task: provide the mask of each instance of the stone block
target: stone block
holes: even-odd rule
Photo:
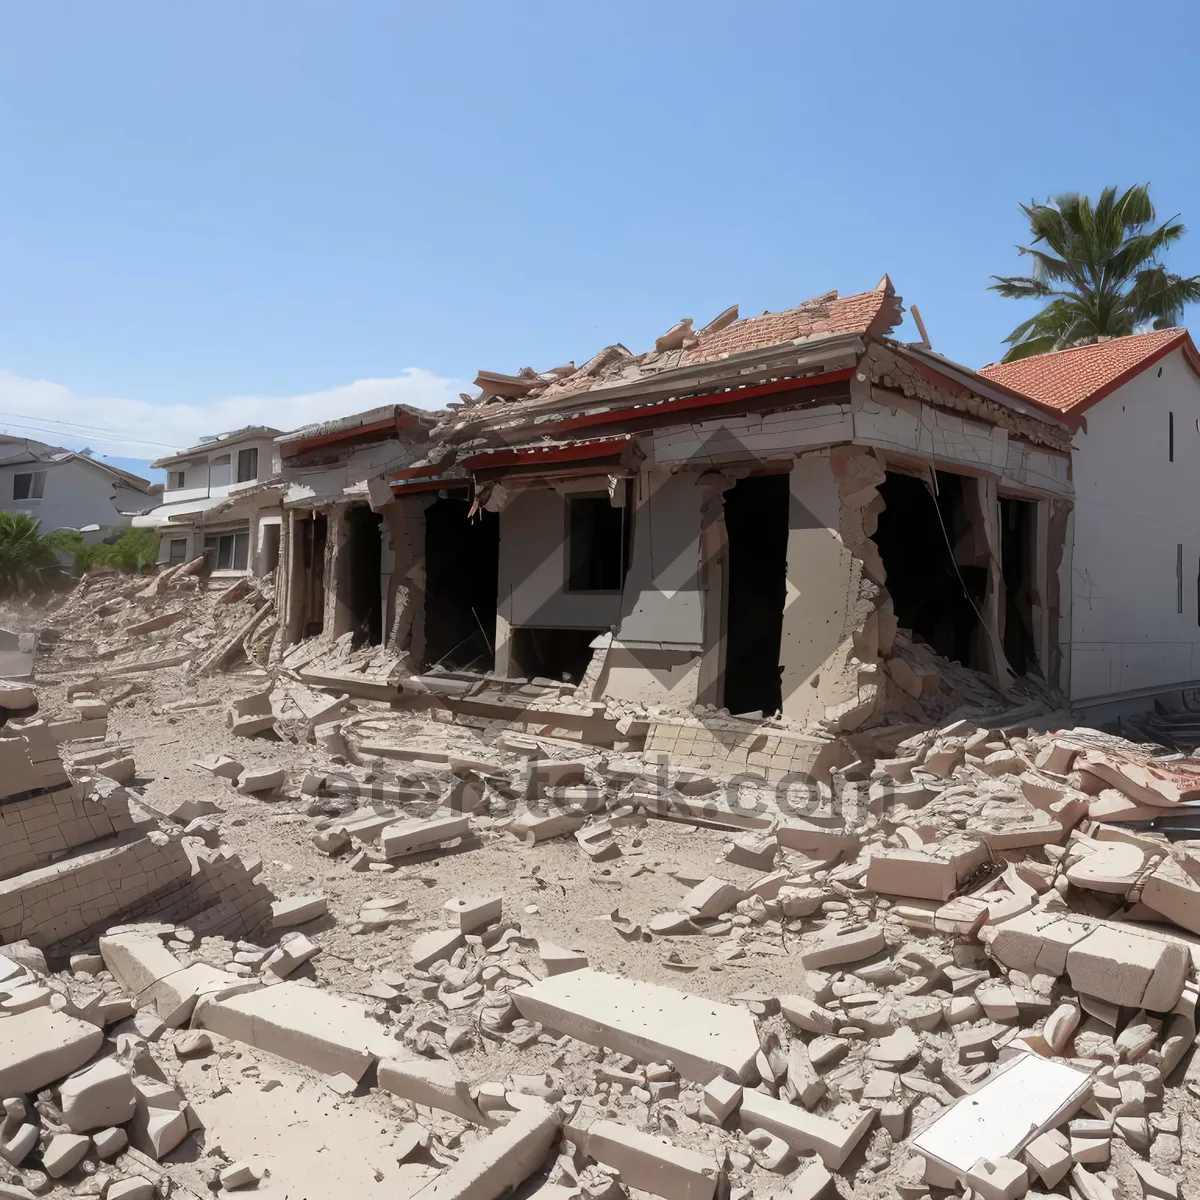
[[[443,910],[447,923],[455,926],[464,935],[493,924],[501,919],[503,906],[503,896],[498,894],[485,896],[474,895],[453,897],[445,902]]]
[[[715,1157],[678,1146],[667,1139],[613,1121],[596,1120],[583,1131],[582,1148],[588,1156],[617,1170],[624,1185],[669,1200],[713,1200],[721,1171]]]
[[[397,1045],[383,1025],[371,1018],[364,1006],[319,989],[288,981],[274,986],[198,1005],[192,1024],[254,1046],[260,1049],[330,1075],[343,1073],[358,1082],[376,1057],[395,1054]]]
[[[295,896],[274,901],[271,906],[272,916],[272,926],[277,929],[304,924],[327,914],[328,910],[327,898],[321,893]]]
[[[558,1136],[560,1125],[558,1113],[539,1101],[535,1101],[523,1108],[505,1125],[495,1130],[485,1138],[473,1143],[461,1154],[456,1163],[414,1193],[411,1200],[492,1200],[523,1182],[543,1161]]]
[[[104,1038],[103,1031],[94,1025],[48,1007],[39,1007],[0,1019],[0,1096],[12,1096],[33,1093],[73,1072],[90,1060],[100,1048]]]
[[[74,1133],[84,1133],[110,1126],[122,1125],[133,1117],[136,1104],[136,1096],[130,1069],[116,1058],[104,1058],[67,1077],[59,1086],[60,1107],[69,1130]]]
[[[385,857],[389,859],[408,856],[438,847],[447,842],[467,836],[470,831],[469,817],[459,814],[424,819],[414,818],[393,823],[385,827],[380,834],[381,847]]]
[[[68,1173],[81,1163],[91,1147],[91,1140],[86,1136],[70,1133],[54,1133],[49,1136],[44,1145],[42,1153],[42,1163],[44,1171],[52,1178],[57,1179]]]
[[[671,1061],[683,1077],[704,1084],[720,1073],[740,1083],[753,1079],[759,1044],[754,1020],[746,1009],[679,992],[674,989],[585,969],[548,978],[510,993],[523,1017],[588,1043],[626,1053],[644,1063]]]
[[[446,1112],[473,1124],[488,1124],[487,1119],[471,1096],[468,1082],[460,1077],[452,1063],[437,1059],[386,1059],[380,1062],[378,1069],[379,1087],[393,1095],[411,1102]]]
[[[782,1139],[796,1153],[816,1153],[829,1170],[838,1171],[875,1120],[875,1109],[851,1106],[827,1116],[813,1114],[800,1107],[757,1091],[746,1089],[743,1094],[739,1115],[742,1130],[764,1129]]]

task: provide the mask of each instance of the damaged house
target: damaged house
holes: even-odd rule
[[[275,467],[273,440],[281,431],[270,427],[252,426],[210,437],[188,449],[150,464],[168,473],[162,506],[133,520],[134,527],[154,528],[160,535],[159,564],[174,567],[203,555],[208,571],[221,575],[269,575],[278,564],[282,518],[279,511],[279,488],[271,486]]]
[[[408,643],[409,633],[400,634],[396,621],[412,622],[412,609],[407,599],[410,584],[399,564],[412,565],[407,543],[414,533],[405,523],[411,509],[394,503],[387,477],[425,454],[436,417],[431,412],[395,404],[308,427],[276,437],[282,483],[284,567],[277,580],[276,600],[285,647],[310,638],[337,639],[348,633],[355,648]]]
[[[785,725],[824,734],[855,730],[890,712],[918,716],[949,662],[961,663],[1005,690],[1024,674],[1056,686],[1061,664],[1060,614],[1069,603],[1063,553],[1072,501],[1069,427],[1044,407],[927,349],[890,339],[904,309],[886,275],[875,291],[843,298],[832,292],[787,311],[743,319],[733,307],[699,330],[682,320],[642,355],[612,344],[580,366],[478,375],[482,394],[429,426],[430,414],[353,418],[280,438],[285,478],[303,467],[313,480],[288,489],[286,642],[328,631],[380,643],[395,656],[395,691],[476,697],[485,674],[490,690],[516,689],[527,706],[538,688],[599,717],[725,711],[755,719],[780,714]],[[390,455],[410,463],[391,472],[390,500],[373,477]]]

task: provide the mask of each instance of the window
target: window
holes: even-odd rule
[[[617,591],[623,586],[626,562],[626,531],[625,508],[613,507],[607,495],[572,497],[568,501],[567,591]]]
[[[168,472],[168,490],[182,490],[185,486],[186,472],[183,470],[173,470]]]
[[[39,499],[43,498],[46,475],[45,470],[36,472],[15,474],[13,480],[13,500]]]
[[[258,475],[258,448],[241,449],[238,454],[237,473],[237,483],[255,481]]]
[[[229,454],[214,457],[210,461],[210,487],[218,487],[230,485],[231,480],[231,459]]]
[[[205,556],[210,570],[225,571],[244,571],[248,568],[249,552],[249,531],[234,532],[230,532],[205,536],[204,548]]]
[[[186,560],[187,546],[187,538],[178,538],[176,539],[171,539],[168,544],[168,565],[177,565],[182,563]]]

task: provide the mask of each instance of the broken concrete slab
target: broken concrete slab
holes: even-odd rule
[[[205,1000],[196,1007],[194,1026],[224,1035],[330,1075],[343,1073],[358,1081],[377,1057],[395,1055],[398,1046],[385,1027],[373,1019],[363,1006],[320,989],[289,981],[221,1000]]]
[[[405,1100],[449,1113],[473,1124],[486,1124],[490,1123],[471,1096],[469,1083],[461,1078],[452,1064],[442,1059],[383,1059],[378,1066],[379,1087],[393,1095]]]
[[[323,894],[315,893],[289,897],[274,901],[271,906],[273,928],[279,929],[308,923],[328,913],[328,900]]]
[[[447,843],[467,836],[470,831],[469,817],[459,814],[428,818],[414,818],[393,823],[385,827],[380,834],[381,848],[385,857],[389,859],[403,857],[433,849]]]
[[[1024,1146],[1037,1135],[1060,1124],[1077,1111],[1087,1097],[1092,1076],[1076,1068],[1029,1053],[1019,1055],[992,1075],[986,1083],[937,1116],[908,1142],[912,1149],[937,1165],[950,1178],[961,1183],[980,1160],[1018,1159]]]
[[[541,1102],[535,1101],[522,1107],[508,1123],[466,1149],[454,1165],[413,1194],[413,1200],[493,1200],[524,1181],[543,1161],[559,1134],[560,1120],[558,1113]]]
[[[59,1086],[59,1105],[68,1129],[75,1133],[86,1133],[94,1130],[123,1124],[132,1118],[136,1104],[136,1096],[129,1067],[115,1058],[104,1058],[67,1077]]]
[[[104,1039],[103,1029],[50,1007],[41,1006],[0,1019],[0,1096],[12,1096],[33,1093],[65,1077],[89,1061],[99,1049]]]
[[[581,1130],[570,1124],[566,1127],[568,1136],[581,1142],[584,1153],[600,1162],[617,1170],[624,1185],[669,1200],[712,1200],[721,1177],[720,1165],[712,1154],[704,1154],[676,1145],[669,1140],[614,1121],[596,1119]]]
[[[719,1003],[659,985],[613,976],[590,968],[550,977],[510,993],[522,1016],[590,1044],[620,1050],[644,1063],[671,1061],[684,1077],[704,1084],[720,1073],[739,1083],[753,1081],[759,1045],[754,1019],[745,1007]]]
[[[810,1113],[801,1107],[754,1090],[744,1089],[738,1117],[743,1130],[762,1128],[782,1139],[796,1153],[816,1153],[828,1169],[835,1171],[840,1168],[873,1123],[876,1115],[875,1108],[861,1108],[851,1105],[825,1116]]]

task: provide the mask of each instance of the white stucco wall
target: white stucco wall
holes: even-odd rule
[[[1076,434],[1074,461],[1075,507],[1073,526],[1070,693],[1073,702],[1109,699],[1200,681],[1200,427],[1200,383],[1177,349],[1086,411],[1086,429]],[[1174,413],[1174,462],[1168,458],[1169,414]],[[1178,546],[1182,545],[1182,608],[1179,612]]]
[[[91,524],[107,527],[129,526],[130,517],[121,515],[117,508],[134,509],[153,505],[155,498],[122,484],[112,475],[77,459],[64,462],[0,466],[0,509],[13,512],[24,512],[40,520],[43,534],[59,528],[78,528]],[[13,500],[14,476],[45,470],[46,476],[42,499]]]

